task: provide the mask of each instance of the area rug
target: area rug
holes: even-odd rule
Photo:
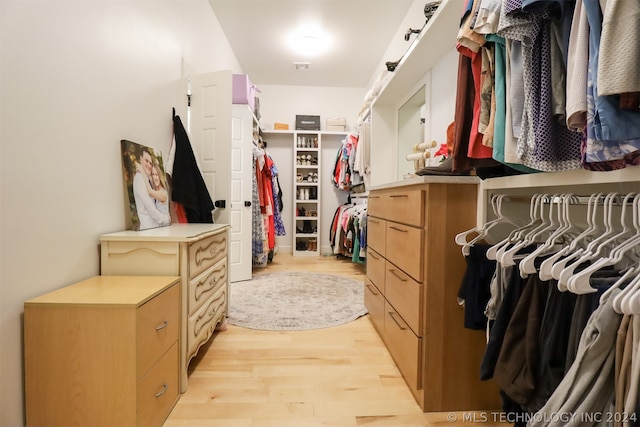
[[[261,273],[250,280],[230,284],[229,312],[227,322],[233,325],[254,329],[267,330],[305,330],[325,328],[348,323],[368,313],[364,305],[364,285],[362,281],[334,275],[302,272]]]

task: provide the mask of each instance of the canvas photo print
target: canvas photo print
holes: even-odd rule
[[[143,230],[170,225],[169,198],[167,183],[162,160],[161,153],[157,153],[150,147],[126,140],[122,140],[121,144],[123,171],[123,175],[128,203],[129,218],[132,230]]]

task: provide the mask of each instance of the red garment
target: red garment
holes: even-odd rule
[[[266,220],[265,225],[269,249],[275,249],[275,225],[273,213],[274,213],[275,207],[273,196],[272,176],[271,171],[273,164],[273,162],[269,156],[263,155],[264,165],[262,169],[260,169],[260,159],[256,159],[256,170],[258,190],[261,212]]]
[[[483,136],[478,130],[478,127],[480,119],[481,99],[482,73],[482,55],[481,51],[475,52],[461,45],[457,45],[457,50],[463,55],[471,58],[471,69],[473,77],[474,88],[473,113],[472,125],[469,140],[468,150],[467,154],[469,158],[492,158],[492,148],[482,144]]]

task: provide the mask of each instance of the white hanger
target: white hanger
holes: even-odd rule
[[[468,243],[463,246],[462,251],[465,256],[468,256],[470,252],[470,248],[476,243],[481,240],[486,238],[489,234],[489,231],[499,225],[508,224],[515,228],[517,226],[512,220],[505,216],[502,212],[502,204],[507,196],[503,194],[498,195],[496,202],[494,206],[494,212],[497,218],[487,223],[482,229],[479,234]]]
[[[467,237],[477,232],[476,238],[482,234],[484,228],[488,226],[492,223],[499,220],[499,218],[491,221],[487,223],[481,228],[477,227],[477,226],[470,229],[457,234],[454,239],[455,243],[462,247],[462,251],[465,256],[469,254],[468,247],[465,252],[465,247],[473,243],[467,241]],[[503,195],[498,195],[494,194],[491,198],[491,206],[495,216],[499,216],[499,210],[497,206],[501,201]],[[472,241],[476,240],[474,238]]]
[[[601,295],[599,300],[600,304],[604,303],[608,299],[615,289],[617,289],[635,274],[639,274],[637,273],[640,272],[640,264],[627,269],[624,273],[616,282]],[[638,278],[636,277],[616,296],[612,302],[612,306],[615,312],[623,315],[621,305],[622,298],[618,298],[628,289],[631,289],[633,286],[633,281]],[[616,304],[616,299],[618,301]]]
[[[589,260],[589,258],[594,252],[600,242],[609,238],[614,233],[614,229],[611,222],[611,208],[614,200],[617,196],[617,193],[608,193],[605,199],[603,206],[605,221],[605,232],[590,242],[589,243],[584,251],[574,260],[563,268],[558,277],[558,285],[560,290],[562,285],[566,290],[568,284],[569,278],[573,275],[576,268],[581,264]]]
[[[540,266],[539,275],[540,279],[544,281],[553,279],[552,269],[558,260],[564,256],[569,254],[576,250],[579,241],[592,232],[595,227],[595,217],[594,213],[595,205],[594,200],[597,200],[598,195],[592,193],[587,204],[587,227],[580,233],[572,238],[571,242],[563,247],[558,251],[542,262]],[[571,221],[567,211],[567,216],[566,221],[571,224],[571,230],[577,228]]]
[[[620,221],[622,225],[622,230],[617,234],[601,242],[597,247],[594,253],[588,256],[586,260],[596,260],[595,262],[583,270],[572,275],[567,282],[567,288],[571,291],[578,294],[590,293],[597,291],[589,285],[591,275],[604,267],[614,265],[622,261],[622,256],[624,252],[619,249],[625,245],[623,239],[630,237],[629,241],[634,241],[635,235],[632,228],[628,226],[626,219],[628,203],[632,197],[635,202],[637,194],[630,193],[625,196],[622,204]],[[636,203],[633,203],[633,222],[636,223]],[[604,253],[608,249],[619,241],[621,246],[612,248],[608,254]]]
[[[538,199],[541,195],[533,195],[530,202],[530,209],[529,213],[530,217],[530,222],[523,226],[515,229],[504,239],[490,247],[487,251],[486,256],[488,260],[498,260],[498,252],[502,253],[511,243],[518,241],[519,235],[523,234],[527,230],[535,225],[537,225],[536,210],[538,206]]]
[[[543,212],[544,208],[544,201],[550,196],[546,195],[541,195],[538,199],[539,207],[538,218],[538,222],[536,226],[525,233],[522,236],[513,246],[504,250],[497,260],[501,264],[506,267],[515,265],[514,256],[523,248],[534,243],[534,239],[538,232],[546,228],[548,225]]]
[[[557,244],[565,238],[565,234],[571,230],[572,226],[569,217],[569,202],[574,195],[568,194],[558,196],[554,196],[551,201],[551,206],[549,211],[550,223],[548,228],[538,233],[539,237],[543,233],[549,233],[547,239],[532,252],[528,255],[520,262],[519,267],[521,277],[525,278],[527,275],[536,273],[537,269],[535,264],[536,260],[539,256],[547,254],[556,250]],[[552,217],[553,211],[552,206],[557,204],[556,211],[557,218]]]

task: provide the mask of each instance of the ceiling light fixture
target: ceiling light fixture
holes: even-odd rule
[[[320,29],[314,26],[307,26],[305,27],[301,27],[290,35],[288,39],[288,44],[290,48],[300,55],[309,56],[314,56],[325,52],[330,46],[331,42],[329,37]]]

